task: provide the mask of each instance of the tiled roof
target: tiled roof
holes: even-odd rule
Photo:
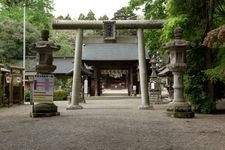
[[[73,60],[74,62],[74,58],[72,57],[54,57],[53,65],[57,66],[56,67],[56,70],[52,73],[57,74],[71,74],[73,70],[74,65]],[[35,72],[35,65],[37,64],[36,59],[36,57],[28,57],[26,60],[26,68],[30,68],[26,70],[26,74],[27,74],[34,72]],[[81,66],[81,71],[86,73],[87,74],[91,75],[92,73],[93,72],[89,72],[91,71],[87,69],[83,66]],[[20,64],[21,67],[22,64],[22,60],[19,60],[17,64]]]
[[[82,60],[97,61],[106,60],[104,61],[129,60],[138,60],[138,46],[137,44],[125,43],[92,43],[88,44],[85,44],[83,47]],[[146,55],[146,58],[148,58],[148,55]]]
[[[56,70],[52,73],[57,74],[66,74],[71,71],[72,68],[73,70],[73,57],[54,57],[54,59],[53,63],[56,67]],[[35,71],[35,67],[37,63],[36,57],[27,57],[26,60],[26,68],[29,68],[25,71]],[[19,60],[17,63],[17,64],[21,64],[22,66],[22,60]]]
[[[73,64],[74,66],[73,62],[73,58],[71,57],[67,58],[69,57],[66,58],[60,57],[55,57],[53,63],[56,67],[56,70],[52,73],[57,74],[65,74],[71,71],[72,68],[73,70]]]

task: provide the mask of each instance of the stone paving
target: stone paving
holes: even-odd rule
[[[29,114],[32,108],[31,105],[26,105],[14,106],[10,108],[0,108],[0,150],[225,150],[225,114],[215,115],[210,115],[196,114],[196,117],[192,119],[177,119],[167,117],[165,113],[165,105],[154,105],[155,110],[137,110],[141,98],[127,97],[120,98],[104,97],[98,98],[98,101],[94,96],[85,104],[81,105],[85,108],[82,110],[66,110],[67,102],[55,102],[59,107],[60,116],[45,118],[30,118]]]

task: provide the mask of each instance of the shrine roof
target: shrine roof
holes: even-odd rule
[[[57,74],[67,73],[70,72],[73,67],[74,64],[73,63],[74,60],[73,57],[66,57],[68,58],[62,57],[54,57],[53,65],[57,66],[56,67],[56,70],[52,73]]]
[[[82,60],[87,61],[137,61],[138,59],[138,45],[133,43],[90,43],[83,45],[83,49]],[[149,58],[146,50],[146,59],[148,59]]]
[[[54,57],[53,65],[57,66],[56,67],[56,70],[52,73],[55,74],[67,74],[71,73],[71,70],[73,70],[74,64],[73,65],[74,58],[72,57]],[[30,56],[26,58],[26,65],[28,69],[27,68],[26,72],[35,72],[35,66],[37,63],[35,55],[34,57],[32,56]],[[82,72],[85,73],[90,74],[87,69],[83,66],[82,67]],[[22,60],[18,60],[17,64],[18,63],[21,67],[22,65]]]

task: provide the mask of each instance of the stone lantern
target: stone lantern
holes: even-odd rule
[[[160,82],[158,76],[156,72],[157,66],[156,67],[157,62],[155,57],[154,55],[151,59],[150,64],[151,62],[151,67],[152,71],[149,81],[148,88],[149,92],[149,96],[150,102],[156,103],[157,104],[161,103],[161,101],[160,94],[161,96]]]
[[[33,83],[33,90],[32,88],[33,94],[33,102],[35,103],[33,107],[33,112],[31,113],[31,117],[46,117],[59,115],[59,112],[57,112],[57,107],[53,102],[53,98],[54,78],[52,74],[56,68],[57,67],[53,65],[53,53],[54,51],[58,51],[60,48],[60,46],[55,44],[48,41],[49,35],[49,31],[44,29],[41,33],[41,40],[34,44],[33,45],[32,50],[37,52],[37,64],[35,67],[37,73],[38,74],[34,76]]]
[[[193,113],[189,103],[185,101],[183,91],[183,75],[186,70],[187,66],[185,62],[185,56],[186,50],[190,48],[191,47],[191,43],[190,42],[183,39],[182,38],[182,29],[181,27],[177,27],[174,31],[174,33],[175,39],[170,42],[166,44],[165,48],[169,50],[170,52],[170,64],[167,65],[168,69],[173,73],[174,85],[173,84],[174,92],[174,97],[173,101],[168,104],[167,111],[168,116],[179,118],[190,118],[194,117],[194,111]]]
[[[54,51],[58,51],[60,48],[60,46],[55,44],[48,41],[49,35],[49,31],[47,30],[42,30],[41,35],[41,40],[33,45],[33,50],[37,52],[37,58],[38,64],[35,68],[37,73],[49,73],[54,72],[54,71],[56,68],[57,67],[53,65],[53,53]]]

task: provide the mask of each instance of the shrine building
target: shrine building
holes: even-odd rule
[[[114,90],[117,91],[121,90],[126,91],[125,95],[126,94],[130,96],[134,94],[134,89],[136,93],[140,93],[140,84],[138,64],[138,51],[137,36],[122,36],[117,38],[115,42],[110,42],[104,41],[103,37],[92,37],[84,38],[82,52],[82,58],[83,66],[91,66],[93,74],[88,80],[88,93],[92,96],[100,96],[104,94],[104,91],[108,89],[112,91]],[[148,57],[146,59],[146,64],[148,64]],[[146,55],[147,57],[147,53],[146,51]]]

